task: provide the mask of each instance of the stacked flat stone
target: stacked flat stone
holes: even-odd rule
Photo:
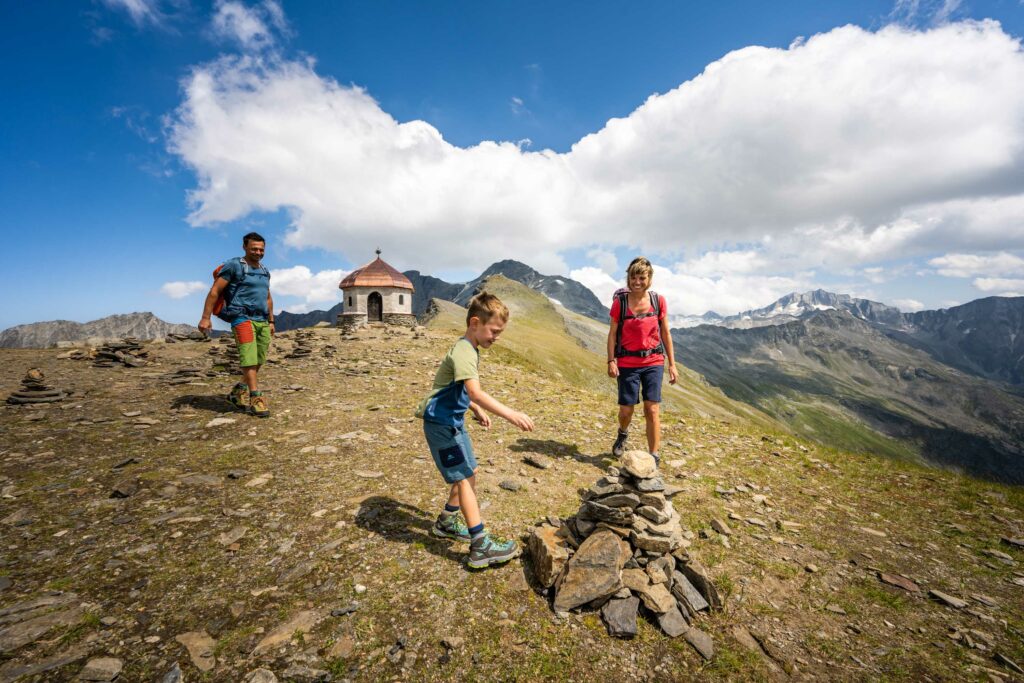
[[[209,342],[211,338],[201,332],[198,329],[188,334],[168,333],[165,337],[165,343],[173,343],[189,341],[202,342]]]
[[[162,376],[161,379],[165,384],[172,385],[177,385],[186,384],[209,374],[216,374],[211,371],[205,371],[199,368],[187,367],[183,367],[175,370]]]
[[[313,343],[315,338],[315,334],[309,331],[301,330],[296,330],[294,334],[295,345],[291,352],[283,356],[288,359],[297,359],[310,356],[313,352]]]
[[[670,500],[679,489],[667,486],[659,475],[654,458],[644,451],[630,451],[624,454],[619,468],[613,467],[585,493],[577,515],[554,526],[549,519],[534,529],[527,543],[538,583],[554,590],[553,607],[557,613],[578,609],[599,609],[610,636],[628,638],[637,634],[637,616],[641,611],[669,637],[683,637],[707,659],[713,657],[712,637],[692,625],[700,612],[722,607],[719,596],[705,569],[688,555],[679,516]]]
[[[17,405],[50,403],[59,402],[69,395],[64,391],[46,383],[44,374],[39,368],[31,368],[22,380],[20,389],[12,393],[7,399],[7,403]]]
[[[116,365],[123,365],[129,367],[142,367],[148,364],[147,357],[148,353],[137,338],[131,337],[126,337],[118,341],[109,342],[95,349],[94,354],[95,362],[93,363],[94,367],[112,367]]]
[[[234,341],[233,336],[222,336],[219,340],[219,345],[213,346],[209,349],[208,354],[212,356],[212,370],[224,374],[235,375],[240,374],[241,370],[239,363],[239,358],[237,346]]]

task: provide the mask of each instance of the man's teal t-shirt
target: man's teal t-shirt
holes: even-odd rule
[[[469,379],[478,379],[479,352],[468,339],[463,337],[456,342],[443,359],[436,373],[431,393],[422,400],[417,409],[416,416],[430,422],[456,427],[462,427],[464,423],[464,415],[470,404],[470,398],[464,382]]]
[[[241,258],[233,258],[224,263],[217,277],[226,279],[229,283],[224,292],[226,304],[220,316],[233,322],[246,320],[267,321],[269,314],[267,303],[269,291],[270,272],[261,264],[256,269],[250,266]]]

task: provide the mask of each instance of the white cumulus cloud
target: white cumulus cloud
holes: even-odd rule
[[[314,273],[307,266],[299,265],[288,268],[271,270],[271,293],[275,298],[275,307],[295,312],[304,312],[310,310],[312,306],[319,304],[329,308],[341,300],[341,291],[338,287],[341,280],[350,271],[340,270],[324,270]],[[277,297],[294,297],[302,300],[298,304],[282,305],[277,301]]]
[[[360,259],[385,239],[394,264],[428,271],[482,268],[499,258],[517,258],[544,272],[566,272],[562,253],[574,249],[636,248],[655,257],[682,251],[705,254],[672,277],[680,278],[683,309],[702,312],[701,298],[730,310],[729,302],[758,304],[803,277],[772,277],[771,272],[798,273],[819,266],[866,267],[892,258],[930,257],[941,253],[1024,249],[1024,194],[1009,180],[1024,175],[1024,54],[1019,41],[993,21],[952,23],[921,31],[892,26],[873,32],[849,25],[793,43],[788,49],[749,47],[726,54],[698,76],[663,94],[654,94],[626,117],[613,119],[565,152],[534,151],[513,142],[485,141],[470,147],[456,147],[426,121],[395,121],[362,87],[348,86],[316,72],[312,63],[244,54],[197,66],[183,84],[183,101],[169,122],[170,147],[196,174],[198,186],[188,194],[193,225],[212,226],[253,212],[288,210],[292,221],[286,242],[293,247],[319,247]],[[235,27],[258,44],[261,32]],[[582,273],[604,288],[597,273]],[[758,290],[756,302],[743,288]]]
[[[912,299],[907,298],[905,299],[894,299],[893,304],[903,312],[915,312],[924,310],[925,306],[922,302]]]
[[[977,278],[971,283],[975,288],[983,292],[990,293],[995,292],[1002,296],[1021,296],[1020,292],[1024,292],[1024,279],[994,278]]]
[[[214,35],[223,39],[234,41],[245,50],[262,50],[273,46],[278,41],[275,32],[287,33],[288,28],[284,14],[277,0],[267,0],[257,5],[250,6],[236,0],[218,0],[215,4],[215,13],[211,22],[211,28]]]
[[[1024,258],[1005,252],[994,254],[947,254],[941,257],[931,259],[928,263],[944,276],[965,278],[980,275],[996,276],[1005,275],[1024,275]]]
[[[190,281],[171,281],[163,284],[160,289],[163,294],[171,298],[176,299],[184,298],[197,292],[206,291],[211,287],[212,282]]]

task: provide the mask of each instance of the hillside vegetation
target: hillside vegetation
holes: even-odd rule
[[[90,657],[116,657],[125,667],[119,680],[159,681],[177,662],[188,680],[239,681],[261,666],[285,680],[427,681],[930,680],[1010,680],[1024,660],[1024,551],[1013,542],[1024,535],[1024,490],[882,457],[829,449],[792,437],[688,374],[664,405],[663,469],[666,481],[683,489],[674,498],[693,556],[711,570],[726,607],[699,622],[715,639],[715,657],[707,663],[682,639],[669,639],[645,621],[635,641],[611,640],[594,611],[557,617],[535,585],[528,557],[479,574],[462,567],[466,545],[432,538],[428,530],[446,495],[411,411],[430,385],[439,360],[462,329],[459,310],[441,306],[424,332],[370,328],[344,340],[332,328],[279,334],[263,378],[274,414],[268,421],[236,413],[222,399],[234,378],[207,373],[212,343],[148,344],[153,366],[96,368],[86,361],[60,359],[58,350],[1,350],[0,392],[14,392],[28,367],[38,367],[72,398],[40,408],[6,407],[0,420],[0,680],[73,680]],[[603,336],[532,291],[496,278],[486,285],[510,304],[514,317],[498,344],[481,355],[481,383],[491,394],[534,417],[538,430],[526,435],[501,422],[486,430],[470,425],[480,465],[479,492],[488,526],[501,535],[519,537],[547,516],[566,517],[579,508],[579,495],[614,462],[608,453],[615,428],[613,382],[604,375],[603,350],[588,351],[587,335]],[[203,371],[185,384],[169,379],[182,367]],[[964,601],[953,606],[927,596],[932,589]],[[525,464],[530,455],[548,459],[548,470]],[[299,343],[313,352],[289,358]]]

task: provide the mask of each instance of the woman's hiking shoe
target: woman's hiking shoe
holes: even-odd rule
[[[519,556],[521,550],[515,540],[504,540],[493,537],[489,534],[485,534],[471,541],[469,554],[466,562],[467,566],[473,569],[483,569],[487,567],[504,563]]]
[[[621,457],[624,452],[624,447],[628,437],[628,433],[620,430],[614,443],[612,453],[616,457]]]
[[[240,410],[247,410],[249,402],[248,389],[246,385],[238,382],[233,388],[226,398],[227,401]]]
[[[262,394],[252,394],[250,398],[250,405],[249,410],[252,415],[258,417],[265,418],[270,416],[270,412],[268,404],[265,398]]]
[[[449,515],[439,515],[430,532],[436,537],[453,539],[463,541],[470,541],[471,537],[465,524],[460,521],[458,513]]]

